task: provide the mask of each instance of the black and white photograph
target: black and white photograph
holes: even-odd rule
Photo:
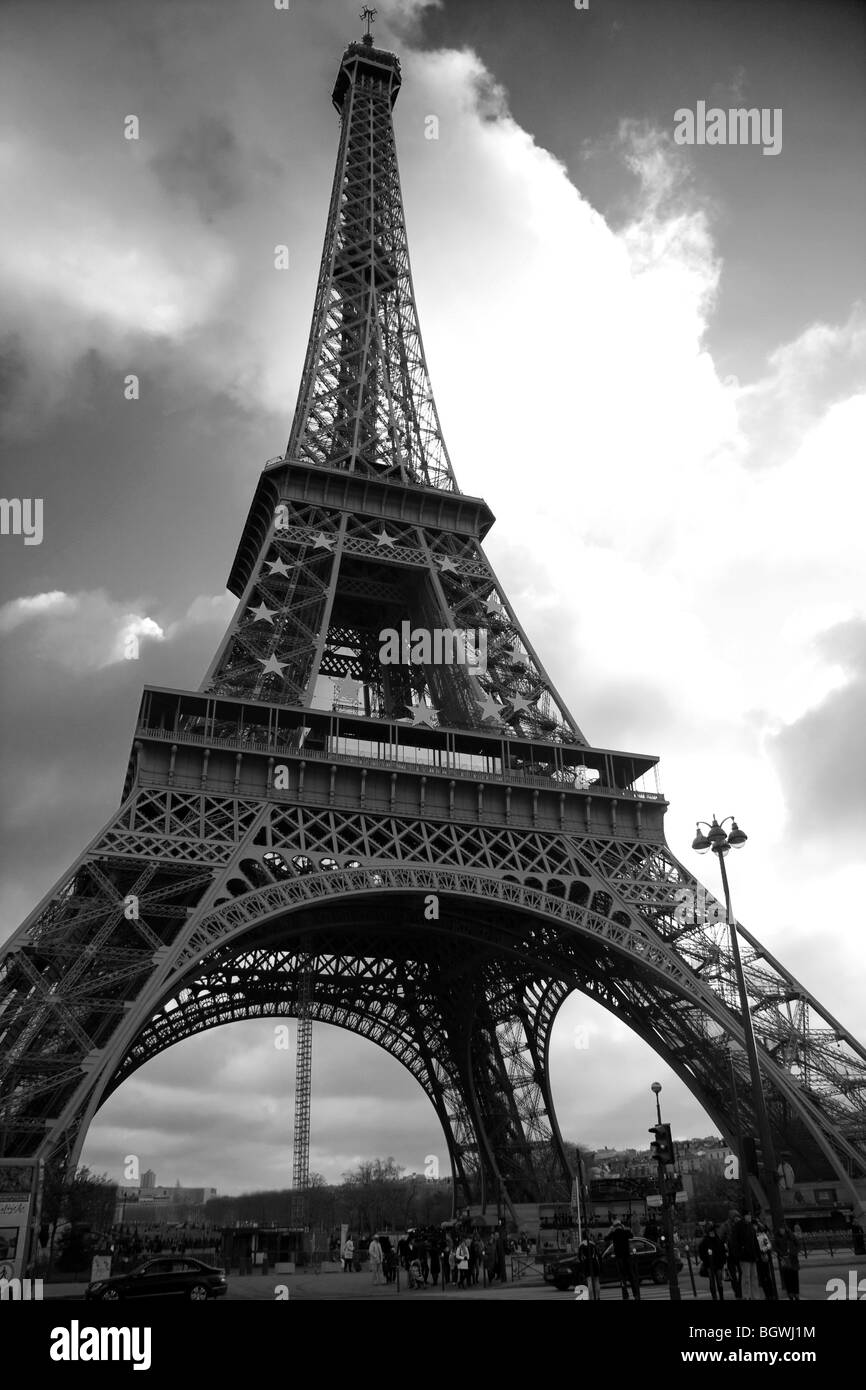
[[[58,1380],[104,1361],[150,1374],[226,1368],[217,1328],[264,1355],[315,1331],[290,1308],[253,1315],[235,1303],[334,1303],[431,1304],[495,1303],[600,1304],[562,1315],[594,1370],[670,1369],[693,1362],[850,1364],[857,1344],[851,1310],[816,1306],[866,1301],[866,978],[862,889],[866,811],[866,6],[853,0],[208,0],[5,0],[0,13],[0,581],[0,745],[3,817],[0,946],[0,1205],[17,1214],[0,1246],[0,1298],[12,1339],[41,1302],[32,1362]]]

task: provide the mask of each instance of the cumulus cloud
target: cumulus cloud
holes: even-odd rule
[[[866,303],[855,304],[847,321],[841,324],[813,323],[792,342],[782,345],[771,354],[766,375],[738,392],[738,407],[742,426],[747,442],[747,462],[756,467],[778,467],[786,462],[832,407],[866,391]]]
[[[837,668],[842,683],[817,705],[778,732],[769,744],[778,766],[790,809],[789,829],[801,842],[820,843],[831,849],[835,858],[860,852],[866,831],[866,800],[862,791],[866,782],[866,721],[862,715],[866,706],[866,620],[857,617],[816,636],[814,646],[831,668]]]
[[[142,639],[164,640],[164,630],[150,617],[133,611],[101,590],[69,595],[58,591],[12,600],[0,608],[0,633],[7,634],[23,627],[31,629],[34,637],[33,656],[49,659],[74,672],[102,669],[125,659],[138,659]]]

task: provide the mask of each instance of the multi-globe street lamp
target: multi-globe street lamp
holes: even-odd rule
[[[765,1099],[751,1011],[741,959],[735,918],[733,914],[725,858],[730,849],[740,849],[748,838],[732,817],[725,817],[720,824],[714,815],[711,823],[698,821],[692,847],[699,854],[711,850],[717,856],[720,867],[734,967],[740,1001],[740,1009],[750,1073],[753,1104],[762,1150],[764,1187],[769,1205],[774,1233],[785,1226],[779,1190],[776,1159]],[[724,827],[729,820],[731,829],[726,832]],[[703,833],[701,826],[707,827],[708,834]]]

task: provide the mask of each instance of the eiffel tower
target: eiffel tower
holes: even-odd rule
[[[568,1200],[574,1171],[555,1116],[547,1058],[557,1009],[577,989],[607,1008],[655,1050],[692,1092],[730,1144],[740,1125],[755,1132],[735,971],[722,912],[666,845],[665,799],[653,785],[655,757],[592,747],[553,684],[481,548],[494,519],[485,501],[458,491],[430,386],[411,279],[392,117],[401,82],[400,62],[367,35],[346,47],[332,94],[342,127],[309,341],[288,448],[261,472],[228,579],[239,606],[199,692],[144,688],[120,809],[7,944],[0,961],[0,1150],[5,1157],[74,1164],[98,1107],[144,1063],[181,1040],[231,1021],[296,1015],[345,1028],[378,1044],[410,1070],[434,1105],[460,1205]],[[741,929],[744,968],[774,1141],[799,1178],[831,1178],[856,1202],[864,1172],[865,1050],[748,930]],[[433,647],[433,634],[470,634],[449,651]],[[400,635],[395,649],[382,643],[386,628]]]

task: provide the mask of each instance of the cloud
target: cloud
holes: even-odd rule
[[[206,113],[193,125],[182,130],[170,144],[151,159],[151,167],[165,189],[175,198],[193,200],[204,222],[211,221],[216,213],[225,211],[240,202],[245,193],[245,157],[233,132],[225,119]]]
[[[832,407],[866,391],[866,304],[858,302],[844,324],[813,323],[792,342],[782,345],[771,354],[768,373],[761,379],[738,392],[738,407],[742,429],[747,440],[747,461],[751,466],[763,468],[778,467],[786,462]]]
[[[778,767],[789,805],[789,832],[802,843],[822,845],[837,857],[861,852],[866,832],[866,799],[862,793],[866,780],[866,722],[862,716],[866,703],[866,620],[860,618],[838,625],[815,637],[815,648],[838,671],[844,683],[801,717],[778,732],[770,741],[770,751]]]
[[[161,641],[165,635],[160,625],[146,615],[132,611],[127,606],[111,599],[102,589],[90,592],[70,594],[57,591],[12,600],[0,608],[0,634],[9,634],[23,627],[29,629],[33,634],[32,659],[48,659],[76,673],[103,669],[125,659],[135,659],[139,656],[141,638],[150,638]]]

